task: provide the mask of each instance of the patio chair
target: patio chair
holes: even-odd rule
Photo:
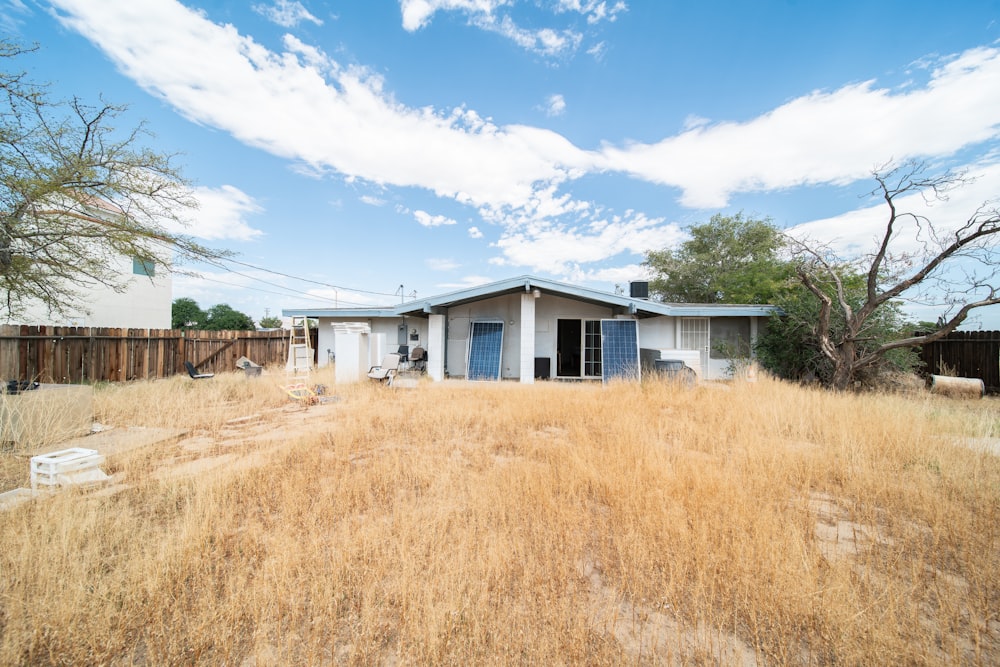
[[[196,370],[194,365],[189,361],[185,361],[184,364],[186,369],[188,373],[192,379],[205,379],[209,378],[214,377],[214,373],[203,373],[199,374]]]
[[[417,346],[412,349],[409,354],[409,361],[413,369],[417,371],[422,372],[426,370],[426,362],[427,360],[426,353],[423,347]]]
[[[400,355],[396,353],[391,353],[386,355],[381,364],[377,366],[372,366],[367,374],[369,378],[391,385],[398,371],[400,363]]]

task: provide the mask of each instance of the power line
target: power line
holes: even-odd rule
[[[230,258],[220,258],[220,260],[213,262],[208,262],[225,269],[220,262],[227,262],[253,269],[280,276],[329,288],[359,293],[381,296],[394,296],[399,293],[387,293],[360,289],[332,284],[292,275],[251,264]]]
[[[201,280],[216,283],[236,288],[284,296],[290,296],[285,292],[279,292],[256,287],[242,285],[238,285],[221,280],[210,278],[203,276],[194,276]],[[299,292],[315,299],[336,302],[328,297],[324,297],[316,295],[312,295],[304,292]],[[298,292],[292,289],[270,283],[264,283],[284,289]]]
[[[393,297],[399,294],[399,289],[394,293],[388,293],[342,286],[293,275],[227,257],[219,257],[215,258],[202,258],[200,261],[233,274],[293,293],[324,301],[331,301],[336,305],[343,304],[370,308],[370,304],[342,300],[338,296],[332,299],[271,282],[258,277],[242,273],[226,266],[225,262],[242,266],[255,270],[279,276],[336,290],[378,296]],[[281,295],[281,293],[244,286],[236,286],[263,292]],[[224,281],[215,280],[199,276],[202,279],[221,284],[234,286]],[[415,297],[416,291],[410,296]]]
[[[284,296],[288,296],[288,292],[304,295],[312,299],[331,302],[337,305],[344,304],[363,307],[370,307],[369,305],[356,302],[344,301],[338,298],[332,298],[298,290],[235,271],[227,270],[227,272],[232,274],[261,282],[272,287],[284,290],[284,292],[278,292],[250,286],[233,284],[228,282],[199,275],[193,276],[201,280],[212,282],[236,288],[256,291]]]

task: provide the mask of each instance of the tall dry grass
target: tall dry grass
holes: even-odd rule
[[[1000,437],[1000,411],[993,400],[964,403],[926,397],[836,395],[770,381],[689,390],[662,384],[421,385],[414,390],[363,385],[336,388],[339,402],[286,412],[281,389],[224,378],[218,383],[142,383],[99,391],[99,418],[116,423],[174,424],[189,417],[196,436],[218,441],[217,451],[238,452],[228,465],[184,477],[161,474],[176,450],[149,452],[116,465],[125,488],[113,494],[67,492],[0,514],[0,664],[755,664],[996,664],[1000,653],[1000,459],[956,442],[957,438]],[[226,421],[255,411],[287,435],[277,446],[227,431]],[[149,405],[174,406],[185,414],[155,414]]]

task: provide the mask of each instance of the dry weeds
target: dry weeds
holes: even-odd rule
[[[1000,458],[960,442],[1000,436],[997,401],[956,402],[936,397],[835,395],[769,381],[688,390],[663,384],[420,384],[415,390],[363,385],[335,388],[340,401],[306,408],[291,406],[275,380],[220,376],[205,382],[160,381],[102,388],[94,400],[102,424],[188,427],[189,438],[110,461],[118,492],[66,492],[0,514],[0,663],[7,664],[819,664],[996,664],[1000,656]],[[9,472],[0,491],[23,483]]]

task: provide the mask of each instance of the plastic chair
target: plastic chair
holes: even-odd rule
[[[199,374],[196,370],[194,365],[189,361],[185,361],[184,364],[186,369],[188,373],[192,379],[205,379],[209,378],[214,377],[214,373],[205,373]]]
[[[426,369],[426,365],[427,357],[424,348],[417,346],[409,352],[409,361],[412,365],[412,369],[422,372]]]
[[[394,353],[390,353],[385,357],[380,365],[372,366],[367,374],[369,378],[391,385],[398,371],[400,363],[401,355]]]

